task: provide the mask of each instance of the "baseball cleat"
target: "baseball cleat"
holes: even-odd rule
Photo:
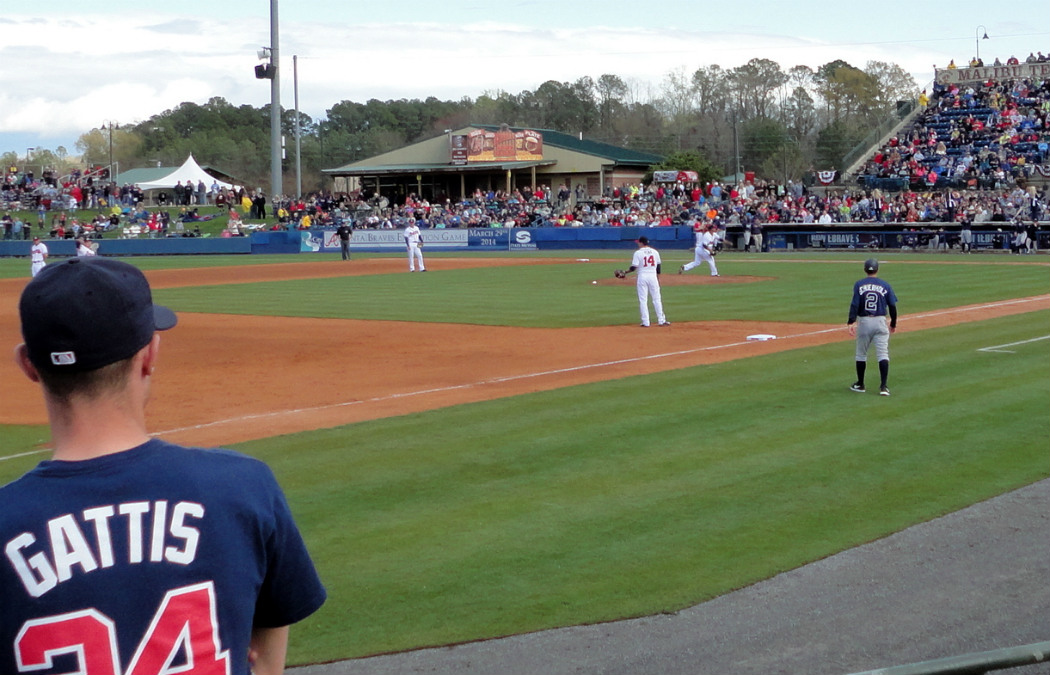
[[[880,387],[879,395],[882,396],[890,396],[890,393],[887,387]]]
[[[864,393],[866,390],[863,384],[858,382],[851,385],[850,389],[855,392]]]
[[[646,328],[649,327],[649,324],[645,324],[643,323],[639,325],[641,326],[640,327]]]
[[[661,326],[670,326],[671,324],[671,322],[669,321],[665,321],[659,324]]]
[[[683,265],[679,267],[678,274],[683,274],[685,270],[685,266]]]

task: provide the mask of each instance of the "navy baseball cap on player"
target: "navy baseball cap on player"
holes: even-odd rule
[[[645,236],[640,236],[636,241],[641,244],[644,245],[648,245],[649,241],[647,237]]]
[[[879,268],[879,264],[878,260],[874,259],[867,259],[864,264],[864,270],[868,273],[877,272]]]
[[[156,331],[169,329],[178,322],[175,315],[169,308],[153,304],[150,287],[144,275],[138,268],[117,259],[97,258],[72,258],[44,268],[24,289],[19,306],[23,336],[30,361],[38,368],[51,371],[78,372],[91,371],[130,357],[149,343]]]

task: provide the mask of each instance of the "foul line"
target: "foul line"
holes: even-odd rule
[[[228,424],[336,409],[370,403],[376,403],[516,381],[614,366],[725,349],[759,343],[744,340],[724,344],[635,357],[531,373],[493,378],[470,383],[399,393],[359,400],[232,417],[220,420],[159,431],[149,435],[156,436],[206,429]],[[952,309],[911,316],[909,318],[924,318],[1038,301],[1045,299],[1048,295]],[[789,340],[843,331],[841,326],[784,336],[778,336],[777,340]],[[9,456],[0,457],[0,461],[46,452],[48,448]]]
[[[922,314],[908,315],[908,318],[925,318],[934,317],[991,308],[996,308],[1042,301],[1050,299],[1050,295],[1044,295],[1025,298],[1015,299],[984,304],[949,309]]]
[[[730,348],[756,343],[752,341],[745,340],[724,344],[622,359],[524,374],[492,378],[470,383],[399,393],[359,400],[236,417],[157,432],[151,435],[161,435],[208,428],[226,424],[295,414],[316,412],[369,403],[374,403],[447,392],[529,379],[634,363]],[[793,339],[841,331],[841,326],[780,337],[779,340]]]
[[[1022,341],[1000,345],[982,348],[980,348],[976,351],[982,352],[1017,353],[1013,350],[1004,349],[1010,347],[1027,344],[1043,340],[1050,339],[1050,335],[1047,335]]]
[[[43,453],[50,452],[51,448],[45,448],[36,450],[19,453],[12,455],[0,457],[0,461],[4,461]]]
[[[375,403],[466,389],[523,380],[641,362],[736,347],[756,343],[752,341],[744,340],[731,343],[621,359],[537,372],[492,378],[464,384],[399,393],[359,400],[236,417],[157,432],[151,435],[161,435],[208,428],[226,424],[295,414],[316,412],[369,403]],[[781,337],[777,339],[790,339],[841,331],[841,327],[836,327]]]

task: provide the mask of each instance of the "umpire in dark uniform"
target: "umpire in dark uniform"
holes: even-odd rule
[[[353,229],[344,220],[336,230],[336,234],[339,238],[342,258],[342,260],[350,260],[350,252],[349,245],[353,233]]]
[[[887,386],[889,367],[889,335],[895,331],[897,322],[897,299],[890,285],[878,277],[879,264],[876,259],[869,259],[864,262],[866,277],[857,281],[854,285],[847,326],[850,335],[856,337],[856,367],[857,381],[849,388],[856,392],[865,392],[865,375],[868,349],[874,344],[880,373],[880,396],[890,396]]]

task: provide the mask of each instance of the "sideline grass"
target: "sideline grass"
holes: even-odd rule
[[[285,486],[332,596],[326,608],[293,633],[293,662],[314,662],[679,609],[1048,476],[1046,439],[1050,433],[1050,351],[1035,342],[1013,354],[979,353],[979,348],[1048,333],[1050,313],[1042,312],[894,337],[893,397],[850,393],[852,347],[841,344],[572,388],[245,444],[240,448],[271,463]]]

